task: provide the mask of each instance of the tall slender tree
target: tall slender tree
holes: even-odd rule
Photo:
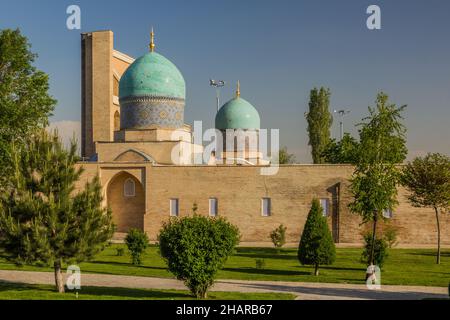
[[[23,143],[36,129],[45,127],[48,123],[48,119],[54,108],[56,101],[48,93],[49,86],[48,77],[45,73],[36,69],[33,65],[37,55],[31,52],[27,38],[18,30],[5,29],[0,31],[0,188],[5,188],[12,169],[11,148],[13,142],[16,146]]]
[[[325,162],[323,155],[323,153],[330,141],[330,130],[333,120],[332,116],[329,110],[330,98],[330,90],[323,87],[319,89],[315,88],[311,90],[310,94],[309,111],[305,114],[308,124],[309,144],[311,147],[312,156],[314,164],[320,164]]]
[[[408,163],[403,170],[402,183],[410,192],[408,198],[412,205],[416,207],[429,207],[434,209],[437,225],[438,239],[438,243],[436,259],[436,263],[440,265],[441,251],[441,232],[439,214],[450,210],[450,157],[444,155],[438,154],[429,154],[423,158],[419,157],[415,158],[412,162]]]
[[[360,215],[364,223],[373,222],[372,240],[371,244],[375,244],[377,225],[378,221],[383,218],[382,211],[387,210],[393,210],[397,203],[397,187],[400,177],[400,171],[398,164],[406,158],[407,151],[405,134],[406,130],[402,123],[402,112],[407,106],[397,108],[395,104],[389,104],[387,95],[382,92],[376,98],[376,108],[369,107],[369,116],[364,119],[360,126],[360,138],[354,172],[351,179],[350,191],[355,199],[348,205],[351,211]],[[370,257],[371,264],[374,264],[374,246],[372,246]]]
[[[53,266],[55,274],[55,284],[59,292],[64,292],[64,287],[61,270],[63,263],[81,262],[91,258],[103,249],[112,236],[114,228],[110,211],[103,208],[101,187],[98,177],[86,184],[84,189],[75,194],[74,187],[82,172],[81,168],[75,165],[78,160],[76,153],[76,144],[72,143],[70,150],[65,150],[57,136],[43,131],[29,139],[26,147],[13,147],[14,173],[11,180],[12,188],[7,192],[3,192],[0,197],[0,245],[6,253],[8,259],[20,265],[25,264],[43,264]]]

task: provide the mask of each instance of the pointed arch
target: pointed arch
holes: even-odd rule
[[[113,220],[116,226],[116,232],[123,233],[127,232],[132,228],[143,230],[144,225],[145,203],[145,191],[143,186],[135,176],[125,171],[121,171],[112,178],[107,185],[106,194],[107,205],[112,212]]]
[[[114,161],[122,162],[139,161],[152,162],[150,163],[156,164],[156,161],[150,156],[141,151],[134,149],[130,149],[126,151],[117,156]]]

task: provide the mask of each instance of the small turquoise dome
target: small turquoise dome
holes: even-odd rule
[[[215,120],[215,124],[216,128],[220,130],[233,129],[260,129],[260,117],[258,111],[248,101],[238,96],[224,104],[217,114]]]
[[[185,99],[186,91],[185,82],[181,73],[175,65],[163,56],[155,52],[149,52],[136,60],[130,65],[121,78],[119,86],[119,98],[121,99],[133,96],[152,96],[176,98],[181,99]]]

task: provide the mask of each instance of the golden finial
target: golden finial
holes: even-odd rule
[[[240,97],[240,82],[239,79],[237,83],[236,98],[238,98]]]
[[[154,52],[155,47],[154,38],[154,33],[153,28],[152,26],[150,35],[151,37],[151,41],[149,45],[150,52]]]

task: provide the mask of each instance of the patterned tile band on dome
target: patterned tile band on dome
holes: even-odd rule
[[[139,97],[131,97],[120,100],[121,110],[120,116],[121,118],[121,129],[147,129],[156,127],[163,128],[181,128],[184,124],[184,107],[185,103],[184,99],[149,96],[143,96]]]

